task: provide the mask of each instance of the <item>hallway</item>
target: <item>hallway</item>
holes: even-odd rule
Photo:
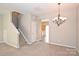
[[[22,46],[22,47],[17,49],[6,44],[1,44],[0,42],[0,55],[3,56],[71,56],[76,55],[75,49],[68,48],[55,45],[47,44],[42,41],[38,41],[40,42],[36,42],[31,45],[27,45],[27,44]]]

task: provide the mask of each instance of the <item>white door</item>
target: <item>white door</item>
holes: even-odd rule
[[[0,14],[0,41],[2,41],[3,37],[2,26],[2,16]]]

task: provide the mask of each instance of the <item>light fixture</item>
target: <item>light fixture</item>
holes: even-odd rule
[[[53,22],[57,24],[59,27],[60,25],[61,24],[65,22],[67,18],[65,17],[61,17],[60,14],[60,7],[61,3],[58,3],[58,16],[53,19]]]

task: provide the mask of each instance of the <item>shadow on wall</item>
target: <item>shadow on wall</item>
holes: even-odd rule
[[[19,20],[21,17],[21,13],[14,11],[12,13],[12,21],[16,28],[18,29],[19,25]]]

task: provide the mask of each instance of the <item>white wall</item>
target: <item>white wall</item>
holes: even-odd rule
[[[3,24],[3,27],[4,27],[4,40],[8,44],[15,47],[18,47],[18,41],[19,41],[18,37],[17,37],[17,32],[14,31],[15,29],[10,23],[12,22],[12,16],[11,16],[11,13],[13,11],[13,9],[9,9],[8,8],[6,9],[5,7],[3,8],[1,7],[1,12],[3,12],[4,17],[3,18],[5,19],[3,21],[4,24]],[[26,38],[28,39],[29,43],[35,42],[36,41],[36,35],[37,33],[36,32],[37,32],[37,29],[36,26],[37,26],[36,22],[32,22],[32,15],[30,14],[25,13],[24,15],[23,14],[21,20],[20,20],[20,26],[19,26],[21,31],[22,30],[23,33],[23,32]],[[14,11],[19,12],[19,10],[14,10]],[[34,29],[32,30],[32,29]],[[33,35],[35,35],[33,36]],[[35,25],[36,24],[36,25]],[[35,36],[35,37],[34,37]]]
[[[41,33],[42,35],[41,30],[41,20],[39,16],[37,16],[35,17],[36,29],[36,41],[43,40],[41,39],[42,37]]]
[[[4,30],[6,33],[7,23],[7,19],[5,15],[6,15],[7,10],[4,8],[2,7],[4,6],[0,6],[0,14],[2,14],[2,18],[4,18],[2,20],[3,24],[2,28],[3,26],[3,40],[4,42],[7,38],[4,39]]]
[[[30,38],[31,36],[31,42],[35,42],[37,38],[37,25],[36,21],[32,21],[31,26],[31,33]]]
[[[32,27],[31,25],[32,32],[31,30],[32,41],[34,42],[37,41],[42,40],[41,37],[41,20],[39,16],[32,16],[32,25],[31,23]],[[35,39],[34,37],[35,35]],[[34,17],[34,18],[33,19],[33,17]]]
[[[76,48],[76,8],[72,8],[74,9],[68,9],[68,11],[64,11],[63,10],[62,15],[68,18],[67,19],[65,22],[66,23],[64,23],[58,27],[57,25],[52,22],[52,19],[49,23],[49,31],[50,29],[49,33],[49,37],[50,41],[48,41],[52,44],[56,44],[57,45],[69,47],[74,48]],[[55,14],[51,15],[54,17]]]
[[[17,36],[17,30],[15,30],[15,29],[11,23],[12,18],[11,15],[11,11],[13,10],[10,10],[4,7],[5,6],[0,6],[0,12],[3,16],[3,38],[4,42],[12,46],[17,47],[18,47],[18,41],[19,43],[18,39],[19,40]]]
[[[70,8],[67,9],[63,12],[62,10],[62,15],[67,17],[67,21],[61,25],[59,26],[61,27],[57,27],[57,25],[52,23],[52,21],[50,18],[49,27],[49,37],[50,41],[48,41],[52,44],[57,44],[58,45],[65,46],[75,48],[76,46],[76,8],[68,9]],[[14,35],[17,35],[13,33],[15,33],[13,30],[12,26],[10,25],[11,19],[11,13],[10,12],[14,9],[7,10],[9,9],[2,8],[2,6],[0,6],[0,12],[3,13],[4,17],[4,21],[3,19],[4,25],[3,23],[4,32],[6,32],[6,35],[4,36],[5,38],[7,34],[7,38],[4,39],[4,41],[9,43],[14,46],[17,46],[18,41],[17,38],[16,39]],[[31,19],[32,16],[28,14],[24,14],[26,15],[23,15],[22,21],[21,21],[23,25],[21,26],[24,28],[20,28],[26,33],[24,34],[28,37],[26,38],[29,38],[29,41],[31,41],[30,37],[31,38],[30,36],[34,34],[31,34],[32,27],[31,29],[31,27],[32,23],[31,25],[32,21],[31,22],[32,18]],[[49,18],[51,15],[53,19],[56,15],[57,17],[56,13],[57,15],[57,11],[52,11],[52,14],[49,13],[49,14],[42,15],[42,17]],[[73,7],[72,5],[71,7]],[[17,11],[19,11],[18,9]]]
[[[25,14],[21,16],[21,19],[19,19],[19,29],[23,32],[24,36],[27,38],[26,41],[28,38],[28,42],[32,42],[30,41],[31,37],[31,15],[29,14]]]
[[[29,13],[30,14],[26,14],[22,15],[22,16],[19,22],[19,27],[22,32],[23,32],[25,37],[26,37],[26,41],[29,41],[29,43],[34,43],[32,42],[38,41],[42,38],[39,37],[41,37],[40,26],[39,28],[40,24],[41,19],[40,21],[39,17],[37,17]]]
[[[6,43],[14,47],[19,48],[19,32],[18,31],[13,24],[14,23],[10,23],[8,28],[7,31],[7,42]]]
[[[72,5],[69,4],[69,5],[66,6],[66,9],[64,5],[61,9],[61,16],[64,16],[67,17],[67,20],[61,25],[59,27],[55,23],[52,22],[52,19],[57,16],[57,10],[56,11],[55,10],[54,11],[52,10],[52,12],[41,16],[42,19],[46,18],[45,19],[49,19],[49,42],[50,42],[50,44],[56,44],[56,45],[60,45],[60,46],[66,46],[66,47],[76,48],[76,39],[78,38],[76,37],[76,21],[77,21],[77,17],[76,16],[77,16],[77,12],[76,11],[77,11],[77,8],[72,6]],[[71,7],[71,8],[67,8],[67,7]],[[64,7],[64,8],[63,7]],[[65,8],[65,9],[64,9]]]
[[[7,30],[3,31],[7,33],[3,33],[6,35],[8,36],[4,36],[4,38],[7,37],[7,39],[4,39],[5,43],[6,43],[14,47],[19,48],[19,33],[15,26],[12,24],[12,14],[11,10],[7,10],[6,14],[5,12],[4,21],[5,21],[4,24],[6,25],[4,25],[6,29]]]

